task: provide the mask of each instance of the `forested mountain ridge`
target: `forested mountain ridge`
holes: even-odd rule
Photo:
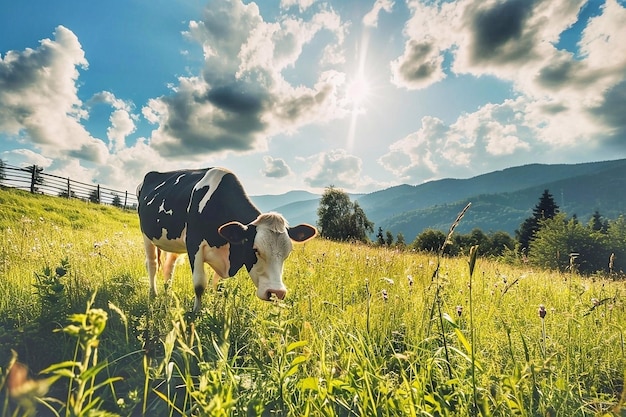
[[[395,235],[402,232],[408,242],[427,227],[446,231],[459,212],[469,201],[473,203],[457,230],[461,233],[469,232],[474,228],[479,228],[485,232],[501,230],[513,234],[525,218],[531,215],[532,209],[545,189],[549,190],[561,210],[570,216],[575,215],[583,222],[587,222],[596,209],[605,217],[611,219],[626,213],[626,159],[610,161],[568,165],[564,164],[555,165],[533,164],[496,171],[467,179],[442,179],[418,185],[401,185],[364,195],[350,197],[357,200],[370,220],[375,223],[375,229],[389,230]],[[292,223],[307,222],[316,224],[319,197],[309,193],[310,199],[286,202],[283,196],[281,205],[272,206],[271,196],[264,196],[264,208],[279,211]]]

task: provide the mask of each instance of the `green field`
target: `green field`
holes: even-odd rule
[[[263,302],[254,297],[254,286],[244,271],[205,294],[203,312],[191,321],[193,290],[187,261],[178,266],[172,284],[150,301],[137,214],[110,207],[0,188],[0,415],[78,415],[335,416],[477,416],[569,416],[626,415],[624,332],[626,325],[623,282],[551,272],[479,258],[471,276],[468,258],[447,258],[366,246],[335,243],[318,238],[296,248],[285,264],[285,282],[290,291],[284,302]]]

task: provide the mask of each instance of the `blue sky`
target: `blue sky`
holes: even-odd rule
[[[105,2],[31,0],[2,2],[0,6],[0,158],[11,165],[40,165],[49,173],[99,183],[118,190],[133,190],[147,171],[224,165],[238,175],[251,195],[276,194],[300,188],[318,193],[331,184],[350,192],[369,192],[404,183],[415,184],[438,178],[465,178],[504,168],[531,163],[577,163],[626,157],[626,2],[622,0],[561,0],[357,1],[281,0],[252,2],[236,0],[112,0]]]

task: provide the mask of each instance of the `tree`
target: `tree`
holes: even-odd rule
[[[122,207],[122,203],[121,198],[117,193],[113,193],[112,205],[116,207]]]
[[[90,193],[88,198],[90,202],[97,203],[101,202],[100,201],[100,197],[99,188],[96,188]]]
[[[593,232],[607,233],[609,225],[608,220],[604,220],[601,214],[596,210],[590,219],[589,226]]]
[[[559,208],[555,202],[552,196],[546,188],[540,198],[539,203],[533,208],[533,216],[524,220],[519,229],[515,231],[517,241],[519,242],[521,250],[528,250],[531,242],[540,227],[540,223],[542,220],[551,219],[559,212]]]
[[[608,250],[612,255],[610,262],[609,271],[611,273],[624,273],[626,270],[626,217],[622,215],[610,222],[609,225],[606,236],[606,245]]]
[[[485,252],[485,254],[493,256],[501,256],[507,252],[513,250],[515,247],[515,241],[507,232],[499,231],[494,233],[489,236],[489,240],[490,240],[488,249]]]
[[[392,232],[388,230],[386,231],[385,244],[388,246],[392,246],[394,239],[393,234],[391,233]]]
[[[533,214],[536,219],[550,219],[559,213],[559,207],[555,202],[552,195],[548,192],[550,191],[546,189],[543,193],[538,204],[537,204],[533,210]]]
[[[367,241],[367,232],[372,233],[374,224],[367,219],[365,213],[357,202],[352,203],[347,193],[330,185],[325,191],[320,200],[317,212],[318,216],[318,220],[317,224],[321,236],[332,240],[345,241]]]
[[[367,233],[373,233],[374,223],[368,220],[364,211],[356,201],[352,204],[352,214],[351,212],[347,236],[347,240],[354,240],[363,242],[368,240]]]
[[[463,235],[455,235],[454,241],[459,248],[460,252],[466,255],[469,255],[469,249],[473,246],[478,245],[478,255],[484,255],[488,249],[489,243],[489,238],[482,230],[478,228],[474,228],[469,234]]]
[[[379,227],[378,230],[376,237],[377,239],[377,243],[379,246],[383,246],[385,245],[385,241],[383,233],[382,227]]]
[[[431,229],[427,229],[418,235],[412,244],[413,248],[419,251],[436,252],[441,248],[446,239],[446,235],[442,231]]]
[[[76,193],[72,190],[71,189],[69,195],[67,190],[63,190],[65,191],[61,191],[58,195],[59,197],[68,198],[77,198],[77,197]]]
[[[406,245],[404,235],[400,232],[399,232],[396,237],[396,247],[401,248],[399,249],[404,249]]]
[[[583,273],[590,273],[606,269],[609,259],[609,255],[603,247],[602,242],[597,240],[589,233],[589,229],[573,219],[567,220],[564,214],[559,214],[551,219],[542,220],[540,227],[530,245],[530,260],[536,265],[553,269],[575,271]]]

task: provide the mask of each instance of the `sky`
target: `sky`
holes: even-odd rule
[[[18,166],[37,164],[47,173],[133,192],[147,171],[223,166],[237,174],[250,195],[279,194],[295,189],[320,193],[331,185],[352,193],[367,193],[400,184],[419,184],[439,178],[465,178],[528,163],[577,163],[626,158],[626,0],[256,0],[109,0],[105,2],[33,0],[0,3],[0,160]]]

